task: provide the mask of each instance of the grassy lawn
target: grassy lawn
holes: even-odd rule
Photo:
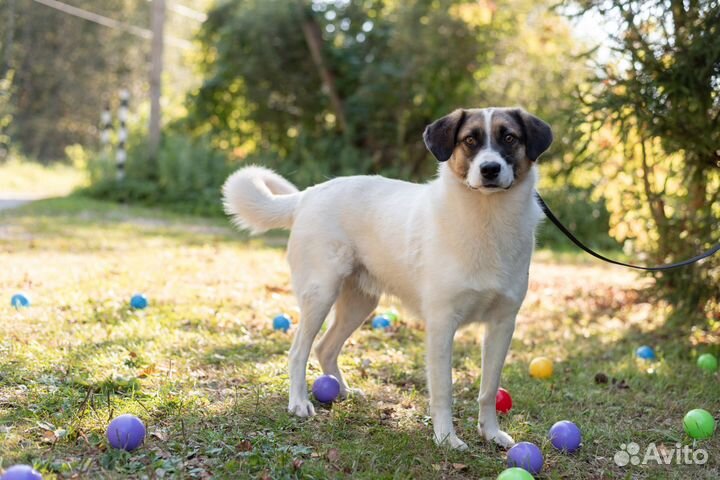
[[[46,197],[66,195],[85,181],[85,174],[80,170],[67,165],[57,164],[50,166],[43,166],[37,163],[12,159],[5,163],[0,163],[0,198],[9,195],[13,196],[20,195],[24,197]]]
[[[427,408],[422,325],[401,311],[400,321],[387,334],[364,327],[351,338],[340,360],[350,384],[362,388],[368,397],[318,408],[318,416],[304,421],[287,415],[286,355],[293,333],[272,332],[270,318],[283,310],[298,319],[280,235],[249,240],[220,219],[204,220],[73,197],[42,201],[0,213],[0,427],[0,467],[31,462],[49,478],[256,478],[463,479],[494,478],[506,465],[503,450],[481,442],[475,428],[480,370],[479,329],[469,328],[458,335],[454,359],[457,434],[471,446],[468,452],[449,451],[433,445]],[[613,457],[623,443],[637,442],[643,450],[652,441],[662,450],[693,443],[682,430],[682,417],[691,408],[703,408],[720,416],[720,377],[704,374],[694,364],[698,352],[719,350],[698,332],[663,329],[669,309],[643,292],[648,280],[622,269],[540,252],[531,270],[531,285],[503,376],[503,386],[513,394],[514,408],[500,423],[517,440],[538,443],[546,457],[542,478],[718,478],[720,474],[720,434],[698,444],[710,457],[705,465],[615,465]],[[137,414],[150,431],[144,446],[131,454],[107,448],[103,434],[109,419],[121,413]],[[583,430],[583,447],[572,456],[555,452],[546,438],[550,425],[561,419],[573,420]],[[555,376],[545,381],[530,379],[526,370],[531,358],[543,355],[555,360]],[[633,350],[644,343],[655,345],[660,360],[649,365],[635,361]],[[9,306],[10,296],[20,290],[31,294],[33,307],[16,311]],[[147,294],[151,307],[142,311],[128,310],[129,297],[137,291]],[[309,369],[310,381],[321,373],[313,357]],[[611,378],[605,385],[594,382],[598,372]],[[392,299],[385,299],[381,308],[395,306]]]

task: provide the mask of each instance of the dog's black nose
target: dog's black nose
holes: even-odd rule
[[[483,177],[490,180],[495,179],[498,175],[501,169],[501,165],[496,162],[490,162],[481,166],[480,170]]]

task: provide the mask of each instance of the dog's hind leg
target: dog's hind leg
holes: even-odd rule
[[[349,394],[363,394],[360,390],[349,388],[342,375],[337,363],[339,354],[345,342],[350,336],[371,314],[378,304],[378,296],[368,294],[359,288],[356,274],[345,279],[339,295],[335,305],[335,317],[329,328],[315,348],[316,354],[325,374],[333,375],[339,380],[341,387],[340,396],[345,399]]]
[[[315,414],[314,408],[308,397],[306,378],[306,368],[313,341],[327,316],[337,295],[340,281],[338,278],[336,285],[331,282],[318,283],[314,282],[302,286],[303,290],[296,292],[300,305],[301,319],[289,353],[289,365],[290,387],[288,411],[298,416],[303,417],[311,416]]]
[[[301,318],[289,354],[289,364],[290,386],[288,410],[298,416],[305,417],[314,415],[314,408],[308,398],[308,390],[306,380],[306,368],[313,341],[337,298],[344,279],[352,273],[353,256],[352,251],[343,240],[323,238],[321,242],[314,235],[298,234],[293,230],[288,245],[288,259],[291,266],[293,288],[299,303]]]

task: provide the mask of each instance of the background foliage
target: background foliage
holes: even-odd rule
[[[646,1],[625,1],[580,2],[581,11],[594,11],[613,19],[620,28],[608,38],[615,60],[599,66],[580,93],[584,120],[576,127],[583,132],[585,149],[579,155],[586,169],[594,167],[597,176],[596,193],[606,198],[611,212],[611,234],[634,252],[644,252],[647,263],[662,264],[688,258],[720,242],[720,202],[720,10],[718,2]],[[655,275],[661,290],[674,295],[676,301],[692,306],[704,307],[703,298],[717,297],[720,283],[720,258],[716,255],[702,264]]]
[[[184,53],[169,49],[166,61],[166,128],[158,161],[149,162],[146,150],[146,57],[149,46],[144,41],[42,8],[32,2],[9,0],[3,7],[2,36],[2,76],[0,80],[0,144],[43,163],[68,157],[76,164],[87,164],[91,179],[88,194],[120,201],[156,204],[194,213],[221,214],[218,190],[227,173],[243,164],[260,163],[273,167],[302,187],[339,175],[373,173],[424,182],[435,174],[436,164],[422,145],[421,132],[430,121],[460,106],[521,105],[552,124],[557,140],[541,161],[541,191],[563,221],[592,246],[655,265],[691,256],[720,240],[719,217],[720,8],[715,0],[575,0],[562,3],[522,0],[296,0],[220,0],[212,5],[203,24],[188,25],[171,16],[169,33],[195,39],[196,49]],[[121,85],[131,88],[133,96],[127,179],[116,181],[112,151],[97,151],[99,111]],[[657,291],[693,309],[707,309],[720,283],[719,259],[701,265],[655,276]],[[148,17],[148,3],[139,0],[79,1],[74,4],[141,25]],[[540,244],[558,249],[574,248],[550,225],[540,229]],[[201,10],[209,6],[204,0],[184,2]],[[54,25],[52,29],[30,28],[39,24]]]

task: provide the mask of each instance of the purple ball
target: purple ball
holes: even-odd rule
[[[42,480],[42,475],[31,467],[27,465],[14,465],[6,470],[4,474],[0,478],[0,480]]]
[[[143,423],[138,417],[128,414],[124,414],[117,417],[110,422],[107,431],[107,438],[110,444],[113,448],[122,449],[127,451],[131,451],[136,449],[143,443],[146,431]]]
[[[580,430],[573,422],[567,421],[559,421],[552,426],[549,432],[549,438],[553,446],[558,449],[565,452],[574,452],[579,448],[582,440]]]
[[[332,375],[323,375],[317,378],[313,384],[312,390],[313,394],[318,401],[322,403],[331,403],[338,397],[340,390],[340,384],[336,377]]]
[[[529,442],[520,442],[514,446],[507,452],[508,466],[511,467],[519,467],[524,469],[534,475],[538,474],[541,470],[544,462],[542,454],[539,448],[535,445]]]

